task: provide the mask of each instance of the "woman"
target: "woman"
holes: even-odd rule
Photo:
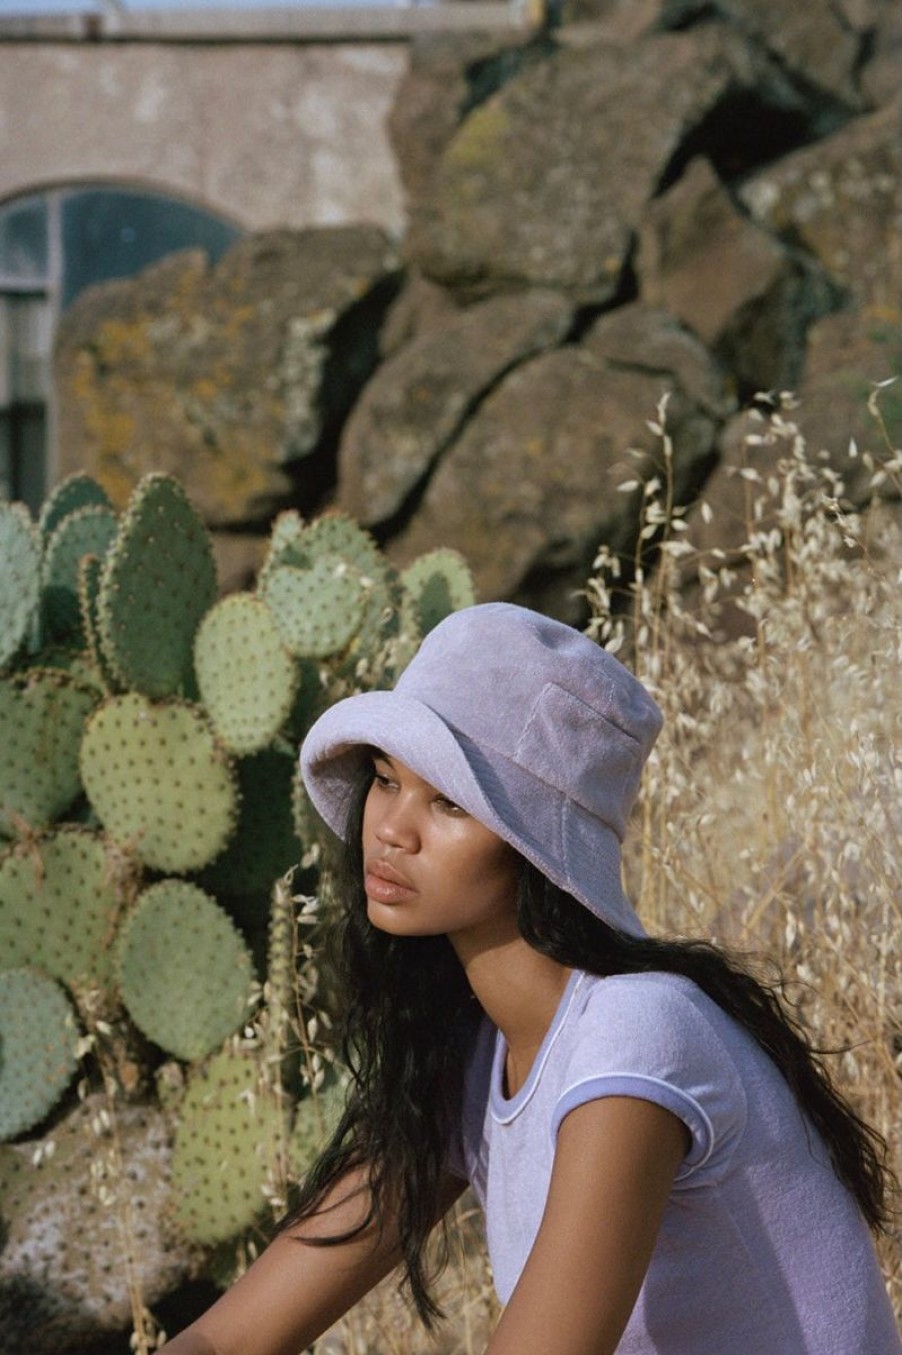
[[[504,1312],[487,1348],[491,1355],[899,1355],[902,1348],[867,1231],[887,1224],[882,1144],[835,1092],[800,1032],[771,993],[711,945],[649,940],[621,888],[620,847],[643,765],[660,728],[661,714],[644,688],[617,660],[565,625],[505,603],[459,611],[433,630],[393,692],[366,693],[338,703],[314,725],[301,752],[306,785],[323,818],[347,841],[341,945],[348,994],[347,1049],[355,1080],[347,1112],[278,1237],[255,1265],[210,1311],[169,1346],[174,1355],[297,1355],[400,1260],[422,1318],[435,1316],[424,1246],[433,1227],[469,1182],[485,1209],[490,1256]]]

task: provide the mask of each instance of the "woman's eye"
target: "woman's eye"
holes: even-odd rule
[[[373,783],[381,787],[388,788],[391,784],[391,777],[386,773],[374,768],[373,775]]]
[[[436,796],[436,803],[445,811],[458,814],[463,814],[466,812],[455,802],[449,798],[443,795]]]

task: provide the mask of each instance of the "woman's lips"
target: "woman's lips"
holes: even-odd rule
[[[378,858],[367,862],[365,866],[365,894],[373,901],[388,904],[401,902],[413,896],[416,892],[403,875],[384,860]]]

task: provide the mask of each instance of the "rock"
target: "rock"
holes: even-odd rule
[[[759,390],[794,388],[803,368],[805,334],[810,321],[827,310],[833,299],[825,279],[801,257],[739,212],[707,160],[695,159],[675,186],[650,205],[640,228],[636,270],[643,299],[674,314],[704,342],[734,375],[742,395],[749,397]]]
[[[247,237],[231,249],[212,270],[198,251],[176,256],[130,280],[107,283],[89,291],[64,315],[56,357],[62,475],[78,468],[96,476],[121,505],[141,475],[150,470],[175,472],[210,525],[234,527],[260,521],[285,502],[306,507],[316,503],[334,476],[334,446],[341,423],[376,361],[378,325],[397,285],[397,258],[382,231],[364,226],[277,232]]]
[[[522,295],[494,298],[475,306],[414,341],[381,366],[360,399],[346,427],[339,455],[338,506],[372,528],[397,516],[487,391],[511,368],[536,353],[560,343],[571,324],[573,308],[557,294],[535,290]]]
[[[458,300],[448,290],[425,278],[415,270],[410,272],[396,299],[389,308],[380,335],[379,351],[383,358],[390,356],[423,332],[439,328],[459,314],[462,308]]]
[[[843,312],[823,318],[810,331],[806,375],[797,392],[800,402],[797,418],[812,456],[825,453],[828,464],[843,477],[848,500],[861,506],[869,497],[872,471],[863,463],[861,454],[867,452],[877,464],[889,457],[892,448],[902,448],[902,310],[877,314],[864,310]],[[868,407],[868,400],[878,383],[895,379],[895,383],[880,390],[877,400],[885,431]],[[850,455],[850,442],[857,444],[858,455]]]
[[[783,0],[701,0],[665,0],[660,20],[662,26],[683,28],[693,21],[710,19],[713,13],[735,26],[742,34],[759,42],[775,55],[793,77],[850,109],[863,106],[855,75],[865,46],[863,38],[839,12],[835,0],[804,0],[804,4],[788,7]]]
[[[606,314],[579,343],[525,362],[498,385],[442,460],[409,527],[387,549],[401,563],[438,544],[454,546],[466,554],[482,599],[504,597],[527,601],[571,621],[583,611],[575,593],[584,583],[601,540],[630,555],[637,533],[637,500],[618,491],[621,482],[651,474],[661,449],[646,425],[665,391],[671,392],[667,423],[673,437],[676,492],[682,501],[704,478],[710,464],[718,418],[725,412],[722,379],[700,344],[670,317],[637,304]]]
[[[891,102],[896,96],[902,84],[902,9],[895,0],[874,0],[874,4],[881,6],[881,12],[874,28],[870,54],[861,72],[861,84],[865,96],[877,106]]]
[[[756,220],[776,232],[797,241],[821,263],[833,280],[860,304],[896,307],[902,287],[902,259],[898,246],[902,210],[902,98],[874,114],[859,118],[826,140],[792,154],[752,178],[740,195]]]
[[[745,44],[715,25],[684,33],[654,34],[634,44],[598,43],[566,49],[529,66],[468,115],[444,150],[435,180],[434,214],[408,246],[408,254],[425,274],[451,287],[489,290],[524,284],[559,288],[594,304],[609,303],[623,287],[624,271],[642,213],[695,133],[704,125],[719,139],[724,132],[713,128],[717,108],[744,92],[747,99],[792,101],[779,73],[763,68]]]
[[[39,1165],[34,1165],[35,1142],[2,1149],[0,1175],[5,1243],[0,1259],[0,1350],[50,1355],[103,1334],[128,1329],[131,1319],[127,1265],[132,1265],[135,1287],[149,1306],[186,1277],[193,1259],[188,1250],[162,1234],[161,1223],[168,1182],[169,1156],[166,1128],[159,1110],[134,1106],[117,1109],[117,1128],[124,1172],[109,1170],[115,1159],[114,1142],[103,1119],[105,1098],[93,1095],[46,1136]]]
[[[549,49],[545,38],[531,38],[524,42],[490,33],[428,35],[413,42],[408,73],[400,85],[387,125],[398,162],[408,207],[407,257],[415,261],[419,253],[418,236],[433,215],[436,173],[442,155],[466,113],[486,100],[526,66],[547,55]]]

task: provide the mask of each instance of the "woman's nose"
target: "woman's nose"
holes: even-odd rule
[[[415,851],[419,844],[419,834],[414,813],[411,806],[405,803],[403,796],[392,800],[390,804],[386,805],[375,826],[376,837],[385,845],[395,847],[408,851]]]

